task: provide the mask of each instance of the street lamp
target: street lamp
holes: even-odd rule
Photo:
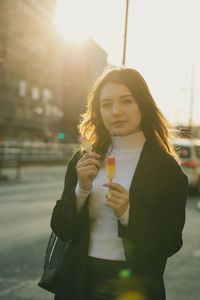
[[[125,23],[124,38],[123,52],[122,65],[123,66],[125,66],[126,56],[126,47],[127,33],[127,29],[128,17],[129,1],[130,0],[126,0],[126,8],[125,19]]]
[[[189,126],[190,134],[192,133],[193,121],[193,114],[194,98],[194,81],[195,71],[195,67],[194,65],[192,66],[191,81],[190,97],[190,105],[189,120]]]

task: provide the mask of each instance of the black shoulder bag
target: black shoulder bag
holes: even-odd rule
[[[63,261],[66,252],[71,242],[72,241],[62,241],[52,232],[49,239],[46,251],[42,276],[38,284],[40,287],[50,292],[55,293],[56,284],[57,276]]]

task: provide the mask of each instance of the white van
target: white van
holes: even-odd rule
[[[178,138],[172,139],[171,142],[175,148],[176,152],[177,152],[180,159],[181,166],[184,172],[188,177],[189,185],[194,191],[199,192],[200,192],[200,139],[199,139]]]

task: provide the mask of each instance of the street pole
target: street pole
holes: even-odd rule
[[[126,0],[126,8],[125,19],[125,23],[124,38],[123,52],[122,65],[123,66],[125,66],[126,56],[126,49],[127,33],[127,29],[128,17],[129,1],[130,0]]]
[[[194,82],[195,70],[195,66],[193,65],[192,69],[191,80],[191,84],[190,99],[190,106],[189,121],[189,132],[192,137],[192,133],[193,119],[193,112],[194,96]]]

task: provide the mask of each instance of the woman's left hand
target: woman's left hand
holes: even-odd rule
[[[124,187],[117,183],[107,183],[102,186],[108,187],[109,189],[106,205],[111,208],[112,208],[116,217],[121,217],[129,206],[129,191],[127,191]]]

